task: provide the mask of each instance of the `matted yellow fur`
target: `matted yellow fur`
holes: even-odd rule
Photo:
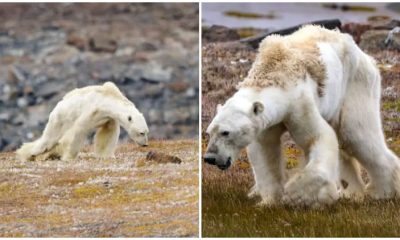
[[[263,88],[273,86],[285,88],[289,85],[292,85],[299,81],[304,80],[307,73],[318,85],[318,94],[322,95],[326,70],[325,66],[321,59],[317,43],[322,42],[341,42],[340,32],[336,30],[328,30],[318,26],[311,25],[307,25],[290,35],[286,36],[272,35],[267,37],[261,42],[257,56],[247,76],[238,86],[238,88],[244,87]]]
[[[110,96],[116,98],[114,99],[119,99],[126,104],[132,104],[123,94],[114,83],[110,82],[107,82],[100,86],[89,86],[77,89],[75,89],[66,94],[63,98],[64,99],[74,96],[78,94],[81,95],[85,93],[88,93],[94,90],[106,96]]]

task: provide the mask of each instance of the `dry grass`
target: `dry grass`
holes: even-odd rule
[[[198,142],[193,140],[182,140],[180,141],[151,141],[150,147],[142,148],[127,144],[122,145],[117,149],[116,159],[110,159],[98,160],[94,159],[90,148],[80,154],[77,160],[68,162],[58,161],[20,162],[14,159],[14,153],[0,153],[0,237],[7,237],[149,237],[158,236],[163,237],[198,236],[198,228]],[[136,166],[136,161],[145,158],[148,151],[155,151],[176,156],[183,160],[181,164],[168,163],[164,164],[154,163],[145,163],[140,166]]]
[[[294,209],[287,206],[265,207],[260,207],[256,205],[260,200],[258,197],[250,199],[246,196],[254,182],[250,167],[243,167],[243,163],[237,164],[227,171],[223,171],[207,165],[203,165],[202,196],[202,236],[207,237],[396,237],[400,236],[400,220],[399,216],[400,200],[380,201],[367,200],[362,203],[358,203],[342,200],[332,206],[322,210]]]
[[[322,210],[294,209],[286,206],[266,207],[257,207],[258,198],[248,199],[247,194],[254,183],[252,172],[245,153],[242,153],[241,157],[231,169],[225,171],[203,164],[202,173],[202,236],[207,237],[349,237],[400,237],[400,200],[384,201],[367,200],[362,203],[341,200],[332,206]],[[207,143],[207,137],[204,131],[215,114],[216,104],[222,103],[234,93],[236,84],[243,79],[250,67],[256,52],[235,42],[205,44],[203,48],[202,97],[202,149],[205,150]],[[376,58],[382,73],[382,117],[386,137],[390,147],[399,155],[400,151],[400,67],[400,53],[392,51],[382,51],[370,54]],[[298,169],[302,153],[288,137],[284,151],[287,162],[287,171],[289,176]],[[238,59],[249,60],[249,63]]]

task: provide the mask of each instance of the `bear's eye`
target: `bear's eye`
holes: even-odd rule
[[[224,131],[220,133],[222,134],[221,135],[225,137],[229,136],[230,132],[228,131]]]
[[[131,121],[132,120],[131,116],[128,116],[128,121]]]
[[[141,132],[140,135],[143,136],[146,134],[143,132]]]

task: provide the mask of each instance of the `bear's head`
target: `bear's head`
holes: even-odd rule
[[[135,109],[132,110],[132,111],[126,114],[126,122],[127,122],[126,126],[126,131],[127,131],[131,139],[141,146],[148,146],[148,136],[149,130],[145,119],[142,113]]]
[[[261,102],[239,101],[231,99],[226,102],[224,106],[218,105],[216,115],[207,129],[207,132],[210,138],[206,153],[204,157],[205,162],[217,166],[223,170],[228,169],[236,159],[241,150],[250,144],[257,136],[260,130],[259,123],[264,107]]]

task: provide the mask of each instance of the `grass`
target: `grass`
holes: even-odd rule
[[[0,153],[0,237],[184,237],[198,237],[198,176],[199,172],[198,161],[198,142],[193,140],[175,140],[173,141],[151,141],[149,147],[142,148],[129,144],[123,144],[118,147],[115,159],[106,159],[100,160],[93,158],[91,146],[81,152],[75,161],[51,161],[21,162],[15,159],[14,152]],[[137,166],[136,162],[145,158],[148,151],[154,151],[178,157],[182,160],[181,164],[168,163],[164,164],[152,162]]]
[[[232,17],[250,19],[274,19],[279,17],[273,12],[269,12],[268,14],[261,14],[250,12],[245,12],[237,11],[229,10],[231,11],[226,11],[225,10],[224,15]]]
[[[259,197],[248,199],[247,194],[254,183],[250,164],[244,151],[238,160],[229,170],[223,171],[203,163],[202,172],[202,236],[207,237],[400,237],[400,200],[376,201],[368,199],[360,203],[353,202],[348,200],[342,200],[331,206],[321,210],[297,209],[281,205],[269,207],[258,207]],[[224,43],[207,43],[202,46],[202,150],[205,151],[208,139],[205,131],[215,114],[216,105],[224,103],[235,91],[235,87],[246,75],[257,52],[237,42],[226,42]],[[381,66],[390,63],[390,67],[381,67],[382,81],[382,94],[381,115],[387,141],[391,149],[400,155],[400,53],[392,51],[369,52]],[[290,175],[300,167],[302,153],[289,138],[285,140],[284,153],[287,163],[287,173]]]
[[[257,197],[249,199],[247,195],[253,183],[251,170],[235,166],[226,172],[204,165],[203,175],[202,194],[202,236],[207,237],[396,237],[400,236],[400,220],[399,216],[400,200],[377,201],[367,200],[362,203],[358,203],[342,200],[335,204],[322,210],[296,209],[285,206],[267,207],[260,207],[255,204],[261,199]]]

